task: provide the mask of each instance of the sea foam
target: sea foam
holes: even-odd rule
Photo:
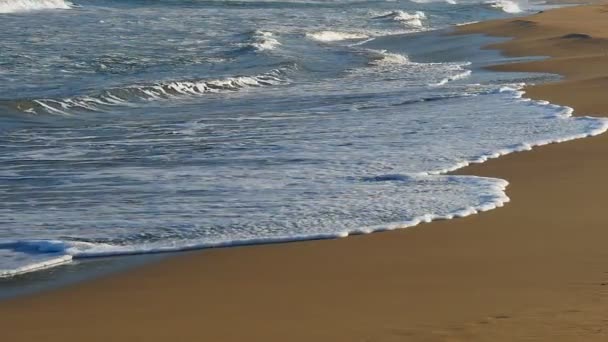
[[[58,99],[44,99],[22,100],[11,106],[20,111],[35,114],[47,113],[68,116],[77,111],[88,111],[93,112],[102,111],[108,107],[124,106],[128,107],[135,103],[199,96],[210,93],[233,92],[242,89],[284,84],[288,81],[285,75],[285,69],[275,69],[267,73],[250,76],[239,76],[208,80],[204,79],[196,80],[175,80],[163,81],[152,84],[132,85],[105,90],[95,94]]]
[[[556,137],[549,139],[533,140],[488,152],[454,164],[448,167],[415,174],[393,174],[368,177],[360,180],[367,183],[385,183],[437,180],[437,176],[448,181],[457,181],[470,186],[483,188],[485,192],[477,204],[455,209],[443,214],[428,213],[394,222],[359,227],[347,230],[329,231],[322,233],[295,233],[265,237],[225,239],[212,239],[202,238],[186,240],[154,242],[132,245],[119,245],[110,243],[60,240],[22,240],[0,241],[0,249],[6,256],[11,268],[0,268],[0,277],[10,277],[21,274],[66,264],[75,259],[138,254],[161,253],[210,248],[273,243],[318,239],[328,239],[341,238],[353,235],[405,228],[434,221],[464,217],[503,206],[510,200],[505,191],[508,185],[507,180],[472,176],[452,176],[447,173],[474,163],[481,163],[510,153],[529,150],[537,146],[587,137],[604,133],[608,128],[608,119],[586,117],[572,118],[573,109],[551,104],[545,101],[536,101],[524,98],[523,83],[517,83],[497,88],[493,93],[510,98],[517,103],[544,109],[547,120],[572,120],[587,122],[587,131],[565,136]]]
[[[508,0],[495,0],[497,1],[492,1],[488,2],[492,7],[501,9],[503,11],[507,13],[519,13],[523,12],[522,6],[526,6],[528,4],[522,1]]]
[[[61,9],[69,9],[73,7],[73,5],[71,2],[62,0],[0,0],[0,13],[13,13],[33,11],[38,10]]]
[[[456,74],[442,79],[440,82],[428,84],[431,86],[442,86],[450,82],[464,79],[468,77],[472,74],[471,70],[464,70],[463,68],[462,72]]]
[[[384,50],[369,50],[373,55],[370,60],[369,65],[374,66],[381,66],[400,65],[404,65],[412,63],[407,56],[401,54],[393,53],[388,52]]]
[[[405,25],[417,28],[423,28],[423,21],[427,18],[425,13],[421,11],[417,11],[413,13],[409,13],[405,11],[399,10],[394,11],[387,12],[374,17],[374,19],[388,19],[402,23]]]
[[[75,259],[146,254],[154,254],[225,247],[292,242],[299,241],[343,238],[353,235],[368,234],[372,233],[406,228],[438,220],[444,220],[463,217],[504,206],[510,200],[504,192],[509,182],[499,179],[469,176],[459,178],[468,180],[473,183],[485,183],[485,187],[491,190],[480,205],[458,209],[443,215],[430,213],[408,219],[401,222],[363,227],[350,230],[312,234],[292,234],[284,236],[267,237],[227,240],[191,240],[173,244],[169,243],[154,243],[126,246],[98,243],[58,240],[26,240],[0,241],[0,251],[5,250],[12,259],[16,255],[25,254],[29,256],[20,258],[28,261],[11,260],[7,261],[14,267],[6,269],[0,268],[0,279],[68,264]],[[410,177],[427,177],[421,175]]]
[[[307,33],[306,36],[311,39],[323,42],[329,42],[349,40],[360,40],[370,38],[367,34],[362,33],[350,32],[328,31],[316,31],[318,32]]]
[[[266,51],[273,50],[281,44],[273,33],[271,32],[259,30],[256,30],[252,32],[249,42],[248,41],[247,45],[257,51]]]

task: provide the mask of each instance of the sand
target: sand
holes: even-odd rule
[[[537,148],[462,169],[457,173],[499,177],[511,181],[508,194],[513,201],[503,208],[462,219],[436,222],[405,230],[352,237],[344,239],[222,249],[183,254],[130,271],[44,293],[14,299],[0,303],[0,335],[3,341],[271,341],[537,341],[608,341],[608,181],[608,135]],[[566,75],[565,81],[528,88],[531,96],[574,107],[579,115],[608,114],[608,6],[595,5],[549,11],[523,19],[488,22],[460,28],[465,33],[481,32],[517,38],[496,46],[511,55],[553,55],[548,61],[501,66],[500,70],[550,71]]]

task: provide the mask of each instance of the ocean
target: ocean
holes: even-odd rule
[[[180,251],[216,247],[342,237],[408,227],[433,220],[458,218],[507,204],[507,180],[449,174],[463,166],[540,145],[598,134],[607,130],[606,119],[573,118],[569,108],[523,98],[523,85],[557,79],[555,75],[493,72],[483,68],[489,65],[517,61],[480,47],[498,39],[481,36],[446,35],[455,25],[482,20],[511,17],[543,9],[543,4],[511,1],[307,0],[79,0],[0,0],[0,277],[6,278],[54,267],[76,264],[79,259]]]

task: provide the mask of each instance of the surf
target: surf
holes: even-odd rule
[[[34,11],[44,10],[61,9],[70,9],[74,7],[74,4],[68,1],[62,0],[0,0],[0,13],[16,13]]]
[[[127,107],[148,102],[194,97],[212,93],[233,92],[248,88],[275,86],[288,83],[288,79],[285,77],[287,68],[273,70],[267,73],[250,76],[239,76],[216,79],[174,80],[162,81],[152,84],[129,85],[100,91],[94,94],[63,98],[53,99],[49,98],[0,101],[0,106],[25,113],[34,114],[53,114],[69,116],[79,111],[92,112],[100,112],[105,110],[109,107]]]

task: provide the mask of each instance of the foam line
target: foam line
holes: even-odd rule
[[[0,249],[11,249],[33,253],[48,253],[50,257],[46,260],[10,270],[0,270],[0,278],[8,277],[66,264],[75,259],[146,254],[155,254],[225,247],[231,247],[262,244],[269,244],[301,241],[343,238],[353,235],[367,234],[376,232],[406,228],[438,220],[445,220],[459,217],[463,217],[503,206],[509,199],[504,192],[508,183],[507,181],[472,176],[470,178],[487,179],[495,182],[496,196],[479,206],[459,209],[444,215],[426,214],[401,222],[362,228],[334,233],[307,235],[295,235],[282,237],[247,239],[208,242],[198,242],[169,246],[121,246],[83,242],[77,242],[54,240],[21,240],[0,242]]]

